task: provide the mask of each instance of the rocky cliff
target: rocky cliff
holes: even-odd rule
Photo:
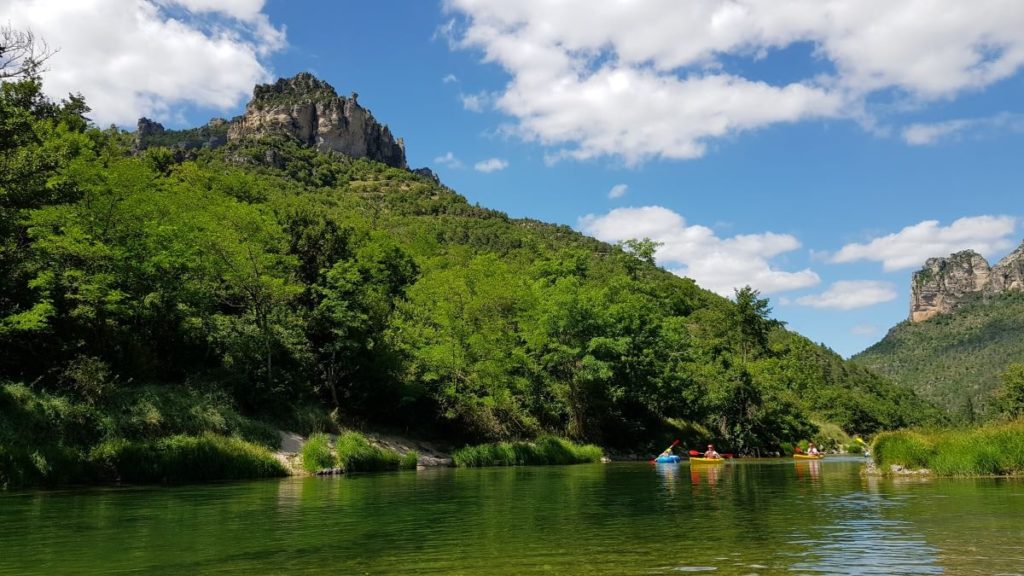
[[[227,143],[228,122],[221,118],[214,118],[207,124],[201,127],[182,130],[168,130],[161,124],[146,118],[139,118],[133,145],[134,151],[140,151],[153,146],[162,146],[178,150],[195,150],[203,148],[215,148]]]
[[[914,273],[912,279],[910,321],[920,322],[941,314],[952,312],[970,299],[1012,291],[1024,291],[1024,242],[1023,244],[993,267],[979,254],[972,250],[961,251],[942,258],[929,258],[921,270]]]
[[[388,127],[377,122],[369,110],[359,105],[356,92],[347,98],[338,95],[330,85],[307,73],[301,73],[292,78],[278,80],[275,84],[256,85],[252,101],[247,105],[244,115],[233,119],[227,133],[229,142],[268,135],[285,135],[322,151],[335,151],[356,158],[368,158],[394,167],[407,168],[404,143],[394,138]]]

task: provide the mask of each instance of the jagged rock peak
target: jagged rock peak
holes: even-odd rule
[[[1024,291],[1024,241],[1015,251],[1005,257],[992,269],[991,280],[991,289],[996,292],[1015,291]]]
[[[928,259],[922,269],[914,273],[912,278],[910,320],[915,323],[927,320],[937,315],[952,312],[973,297],[994,295],[1009,291],[1024,291],[1024,242],[1020,247],[1002,260],[995,267],[991,267],[986,259],[973,250],[965,250],[946,257]]]
[[[294,138],[304,145],[314,146],[322,151],[333,151],[357,158],[365,157],[396,167],[406,168],[404,142],[394,138],[388,127],[379,123],[369,110],[359,105],[356,92],[347,98],[338,95],[333,87],[309,73],[301,73],[291,78],[279,80],[273,84],[257,85],[243,115],[233,120],[227,138],[232,141],[268,135],[283,135]]]

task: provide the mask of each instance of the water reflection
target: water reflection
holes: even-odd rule
[[[638,463],[537,468],[463,470],[459,469],[187,487],[0,494],[0,576],[135,574],[400,574],[418,576],[449,574],[515,575],[526,574],[589,575],[708,573],[728,575],[823,574],[1014,574],[1024,563],[1024,480],[954,481],[911,484],[860,477],[860,461],[833,459],[796,466],[786,459],[732,461],[720,466],[654,466]]]
[[[809,478],[812,482],[816,482],[820,480],[821,470],[821,461],[817,460],[794,460],[797,478],[800,479]]]
[[[859,492],[831,498],[823,504],[820,511],[827,514],[814,513],[826,520],[811,531],[797,535],[791,542],[802,550],[795,555],[800,558],[789,568],[796,573],[820,573],[842,575],[896,574],[907,575],[924,575],[945,573],[939,562],[939,551],[928,543],[911,521],[886,519],[883,512],[905,506],[904,500],[875,494]]]
[[[719,481],[725,465],[690,465],[690,479],[692,484],[696,486],[706,482],[710,486],[714,488]]]
[[[664,488],[666,493],[670,496],[675,495],[679,481],[680,473],[679,469],[680,465],[677,463],[655,463],[654,466]]]

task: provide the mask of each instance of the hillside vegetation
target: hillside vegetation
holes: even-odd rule
[[[118,460],[106,446],[145,446],[126,455],[203,442],[225,447],[209,433],[267,443],[269,424],[307,431],[376,425],[465,443],[532,439],[548,433],[606,446],[629,447],[663,446],[683,425],[698,424],[726,449],[738,453],[813,436],[819,420],[861,433],[931,421],[937,413],[912,394],[781,327],[756,291],[742,290],[733,303],[654,266],[649,241],[611,247],[564,227],[513,218],[475,205],[426,176],[372,162],[316,152],[286,139],[266,139],[183,153],[156,146],[133,154],[130,134],[91,127],[81,98],[55,104],[40,96],[38,80],[3,83],[0,104],[0,377],[0,484],[82,479]],[[148,479],[161,475],[120,473],[115,475]]]
[[[1024,339],[1020,330],[1024,323],[1024,293],[1009,292],[1000,295],[974,299],[953,313],[939,315],[920,323],[904,322],[896,326],[879,342],[853,358],[854,362],[886,376],[932,401],[958,418],[969,422],[994,415],[994,393],[1000,385],[1000,377],[1010,364],[1024,362]]]

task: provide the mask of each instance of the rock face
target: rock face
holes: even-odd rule
[[[139,152],[151,146],[164,146],[178,151],[195,150],[202,148],[217,148],[227,142],[228,121],[221,118],[215,118],[205,125],[200,127],[182,130],[168,130],[161,124],[146,118],[139,118],[133,144],[134,152]]]
[[[1002,293],[1008,291],[1024,291],[1024,242],[1020,247],[993,267],[979,254],[972,250],[961,251],[944,258],[929,258],[921,270],[912,275],[910,321],[921,322],[938,315],[951,312],[971,298]]]
[[[1017,291],[1024,291],[1024,242],[1014,252],[1004,258],[992,269],[990,286],[992,290],[996,292]]]
[[[395,140],[387,126],[378,123],[371,112],[358,104],[356,92],[347,98],[338,95],[330,85],[307,73],[301,73],[290,79],[280,79],[275,84],[256,85],[252,101],[247,106],[244,114],[232,121],[227,134],[229,142],[268,135],[282,135],[294,138],[304,145],[313,146],[322,151],[335,151],[356,158],[367,158],[396,167],[407,168],[404,145],[401,139]]]

